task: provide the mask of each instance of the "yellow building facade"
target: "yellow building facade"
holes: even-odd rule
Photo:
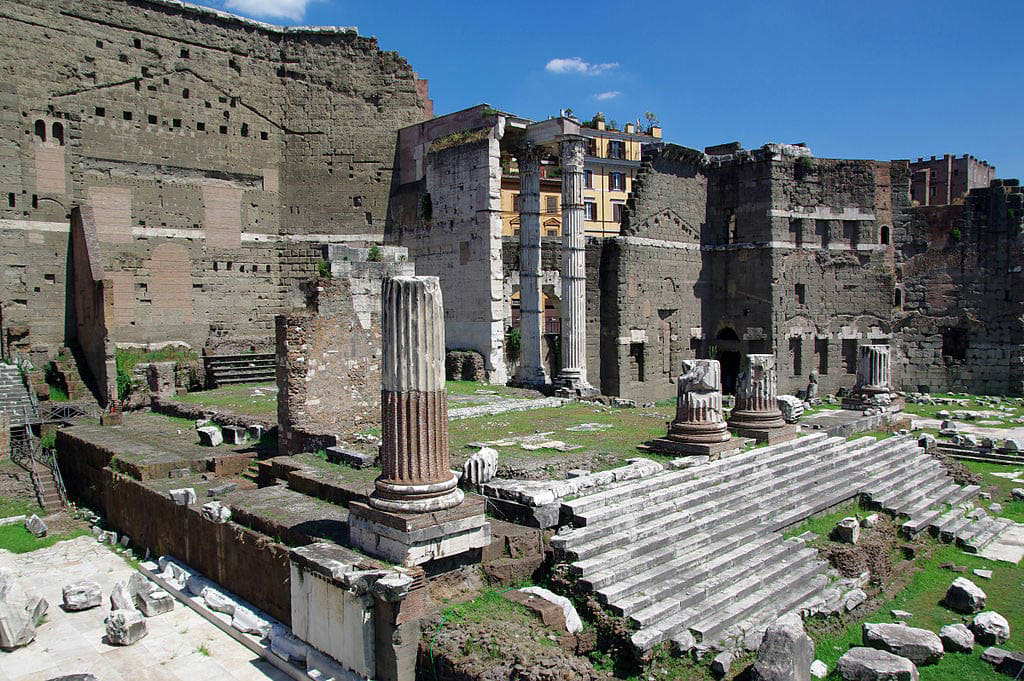
[[[652,127],[647,134],[637,133],[633,124],[627,124],[624,131],[608,130],[603,121],[596,121],[595,127],[582,127],[580,131],[590,141],[585,161],[584,186],[584,200],[587,211],[585,229],[588,236],[608,237],[619,235],[624,206],[640,166],[643,145],[660,141],[662,136],[660,127]],[[561,189],[560,170],[555,156],[543,162],[541,168],[541,236],[558,236],[561,232]],[[518,169],[513,158],[503,161],[501,200],[503,236],[519,236],[518,198],[519,194]]]

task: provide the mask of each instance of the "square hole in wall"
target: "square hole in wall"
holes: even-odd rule
[[[132,120],[132,112],[130,111],[124,111],[123,114],[123,120],[129,121]]]
[[[100,117],[105,117],[105,108],[103,107],[95,107],[94,114],[95,112],[95,116]]]
[[[153,125],[157,124],[158,120],[157,116],[150,114],[152,115],[148,115],[148,123]]]
[[[199,131],[205,131],[206,127],[204,122],[197,122],[196,125],[196,129]]]
[[[261,131],[260,134],[260,138],[265,141],[268,140],[269,134],[265,131]]]
[[[181,48],[179,54],[180,58],[186,59],[190,58],[190,54],[189,49],[185,48]]]
[[[136,38],[134,39],[133,40],[133,45],[136,49],[140,49],[142,45],[141,43],[141,39],[137,38]]]
[[[96,47],[102,49],[104,46],[104,42],[101,40],[96,40],[95,43]]]
[[[173,119],[172,122],[172,127],[176,128],[180,128],[181,126],[181,120],[179,119]]]
[[[219,127],[220,134],[227,134],[228,130],[227,125],[223,125]]]

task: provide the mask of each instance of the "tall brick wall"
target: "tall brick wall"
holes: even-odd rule
[[[1020,236],[1024,225],[1024,194],[1016,180],[995,181],[987,188],[972,190],[963,205],[917,207],[908,210],[895,232],[899,300],[894,322],[898,351],[895,361],[902,374],[904,387],[909,390],[951,391],[1024,394],[1024,302],[1020,293],[1022,285]]]
[[[280,29],[196,7],[158,0],[32,0],[6,4],[0,16],[0,260],[4,325],[30,331],[20,337],[21,349],[44,357],[63,345],[74,322],[66,317],[69,213],[74,205],[92,205],[109,275],[117,288],[111,336],[115,342],[145,342],[178,339],[202,346],[210,337],[272,338],[273,315],[288,307],[292,238],[314,242],[343,239],[380,240],[386,215],[397,130],[424,118],[424,87],[400,55],[379,50],[375,40],[345,29]]]

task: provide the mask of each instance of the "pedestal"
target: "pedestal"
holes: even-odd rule
[[[766,428],[750,427],[734,427],[733,430],[741,437],[745,437],[754,439],[759,443],[764,443],[772,445],[789,441],[798,437],[799,431],[799,426],[792,424],[784,424],[780,427],[770,427]]]
[[[349,506],[349,530],[350,542],[370,555],[404,566],[413,566],[479,549],[490,544],[491,537],[490,526],[485,517],[485,499],[471,496],[456,507],[441,511],[422,513],[402,513],[378,509],[360,502],[351,502]]]

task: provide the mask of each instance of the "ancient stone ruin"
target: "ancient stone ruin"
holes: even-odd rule
[[[1024,486],[995,502],[990,488],[948,458],[1024,467],[1024,439],[980,430],[1024,422],[1024,323],[1021,272],[1024,191],[977,159],[862,160],[817,158],[806,144],[681,146],[666,140],[660,127],[617,129],[567,113],[535,121],[485,104],[435,116],[426,83],[403,58],[352,27],[277,27],[173,0],[29,0],[1,11],[0,246],[5,283],[0,293],[0,459],[11,467],[1,480],[34,510],[2,521],[51,552],[36,564],[0,550],[0,664],[62,649],[61,632],[125,657],[174,638],[169,622],[196,616],[268,669],[295,679],[598,679],[597,660],[645,679],[666,659],[687,655],[725,676],[750,652],[752,678],[786,681],[827,674],[804,620],[864,621],[887,575],[868,560],[911,554],[926,537],[993,560],[1020,561],[1024,531],[999,505],[1024,499]],[[972,656],[974,641],[1007,645],[1010,623],[967,575],[953,578],[942,606],[964,620],[935,631],[874,620],[836,664],[846,679],[915,674],[953,650]],[[596,216],[595,168],[614,173],[614,220]],[[838,512],[826,538],[796,528],[856,501],[871,513]],[[1016,668],[1019,653],[997,649],[985,654],[1000,669]],[[23,585],[59,587],[46,599]],[[909,405],[936,407],[920,420]]]

